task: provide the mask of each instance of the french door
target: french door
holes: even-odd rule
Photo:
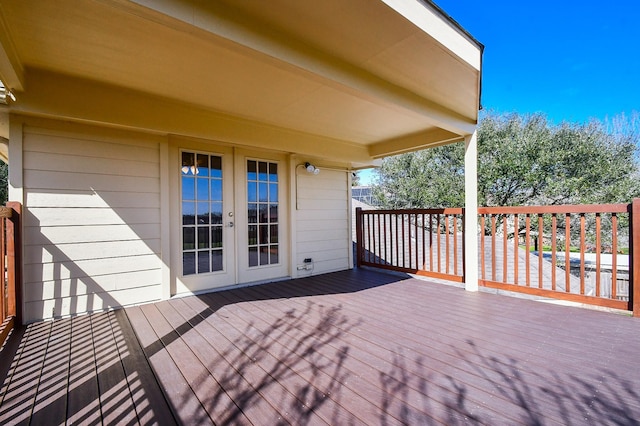
[[[285,170],[286,157],[247,152],[224,147],[213,149],[209,146],[207,150],[183,148],[178,151],[179,169],[175,171],[179,178],[179,250],[174,250],[174,257],[180,260],[172,262],[176,279],[176,293],[195,292],[257,281],[263,281],[289,276],[288,258],[287,195],[288,187]]]
[[[288,205],[287,200],[288,188],[285,170],[286,160],[283,156],[269,155],[239,151],[235,157],[235,168],[237,181],[242,183],[242,187],[236,186],[236,209],[239,226],[236,230],[238,283],[243,283],[259,281],[265,281],[290,275],[288,264],[289,253],[288,234]]]

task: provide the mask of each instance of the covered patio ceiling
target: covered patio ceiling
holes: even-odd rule
[[[325,0],[317,3],[296,0],[244,1],[57,0],[0,1],[0,79],[17,97],[4,111],[46,116],[210,139],[349,162],[352,167],[364,166],[383,156],[456,141],[473,132],[479,108],[482,46],[429,1]]]

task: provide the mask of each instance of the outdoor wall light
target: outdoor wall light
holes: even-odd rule
[[[199,169],[194,166],[184,166],[180,169],[183,173],[184,174],[188,174],[190,171],[191,173],[191,174],[195,175],[199,174]]]
[[[304,165],[307,172],[312,174],[316,175],[320,173],[320,169],[319,169],[310,163],[306,161],[305,165]]]

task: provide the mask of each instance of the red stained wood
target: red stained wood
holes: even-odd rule
[[[551,267],[552,275],[552,290],[556,291],[556,277],[557,255],[557,215],[553,213],[552,218],[552,263]]]
[[[601,248],[601,214],[597,213],[596,216],[596,285],[595,296],[601,296]]]
[[[491,244],[491,264],[492,278],[495,282],[496,278],[497,280],[496,275],[497,271],[496,270],[496,234],[497,236],[496,229],[496,216],[491,214],[491,237],[492,235]]]
[[[525,279],[525,283],[528,288],[531,284],[530,253],[531,242],[530,237],[530,214],[527,214],[525,220],[525,259],[526,257],[525,264],[526,273]]]
[[[562,214],[567,213],[571,214],[590,213],[621,213],[629,211],[629,204],[599,204],[587,205],[583,204],[581,205],[560,205],[538,206],[524,206],[502,207],[478,207],[478,214],[555,214]]]
[[[571,227],[570,220],[570,215],[568,212],[565,216],[565,292],[569,293],[571,292],[570,277],[570,257],[571,235],[570,231]]]
[[[538,287],[541,288],[543,287],[543,256],[541,255],[543,251],[544,237],[543,217],[541,213],[538,216],[538,245],[537,249],[538,255]]]
[[[632,275],[631,280],[632,290],[629,309],[632,310],[634,317],[640,317],[640,199],[634,199],[632,206],[632,226],[631,237],[633,249],[631,255]]]
[[[586,241],[585,216],[586,215],[582,214],[580,216],[580,277],[580,294],[585,295],[585,263]]]

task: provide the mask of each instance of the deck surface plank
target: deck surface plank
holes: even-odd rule
[[[640,424],[640,375],[633,369],[640,351],[640,320],[611,313],[553,305],[481,292],[469,293],[460,288],[367,269],[362,269],[181,298],[122,310],[26,326],[10,343],[8,354],[1,351],[0,424],[61,423],[65,414],[70,423],[183,424],[513,424]]]
[[[70,369],[68,379],[69,385],[67,418],[69,424],[98,424],[102,422],[97,370],[96,353],[94,348],[93,335],[91,324],[91,316],[79,316],[73,320],[71,328],[71,342],[69,358]]]
[[[102,419],[105,424],[137,424],[137,418],[132,398],[128,388],[128,384],[114,336],[110,319],[111,313],[91,316],[91,326],[97,363],[97,370],[98,386],[100,393],[100,403],[102,415]]]
[[[66,421],[67,413],[67,402],[69,366],[69,359],[68,355],[71,342],[71,318],[53,322],[46,354],[40,376],[40,380],[31,419],[31,424],[61,424]]]
[[[173,425],[177,423],[158,384],[157,379],[153,373],[128,320],[125,310],[118,310],[111,313],[110,318],[119,355],[126,375],[129,388],[139,423],[144,425],[153,424]]]
[[[8,379],[10,382],[6,384],[7,391],[2,397],[2,406],[0,410],[0,422],[4,422],[16,424],[29,424],[30,419],[33,412],[33,407],[36,397],[48,345],[52,323],[29,324],[25,340],[24,348],[19,359],[15,360],[16,364],[11,377],[5,378],[5,383]]]
[[[155,305],[144,305],[139,308],[141,316],[140,320],[147,323],[136,322],[132,324],[138,335],[151,339],[151,343],[147,344],[143,343],[146,347],[147,355],[161,384],[179,419],[190,424],[212,424],[211,419],[200,403],[180,369],[180,359],[188,355],[191,351],[181,343],[178,333],[168,324]],[[137,330],[143,323],[144,327],[142,332]]]

